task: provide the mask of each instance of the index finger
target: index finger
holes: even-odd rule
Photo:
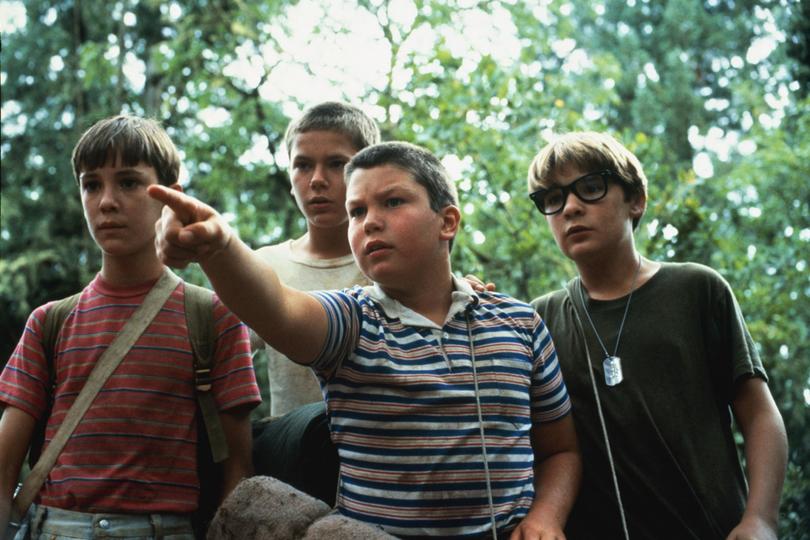
[[[148,187],[147,192],[152,198],[166,205],[172,210],[183,225],[187,225],[198,221],[197,216],[200,203],[195,199],[185,194],[178,190],[168,188],[161,185],[155,184]]]

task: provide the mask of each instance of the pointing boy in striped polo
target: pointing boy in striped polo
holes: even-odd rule
[[[498,293],[476,292],[451,273],[450,248],[460,223],[456,191],[440,162],[428,150],[397,142],[371,146],[356,154],[345,168],[350,247],[358,264],[374,285],[337,291],[305,293],[283,286],[273,270],[240,241],[215,210],[181,193],[154,186],[149,194],[167,205],[158,227],[157,249],[165,264],[180,267],[197,260],[224,301],[265,340],[293,360],[312,367],[324,388],[333,437],[341,462],[338,508],[342,514],[371,523],[399,537],[494,538],[562,538],[562,529],[577,490],[581,468],[568,398],[549,333],[530,306]]]

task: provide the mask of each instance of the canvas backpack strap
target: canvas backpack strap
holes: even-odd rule
[[[196,396],[209,441],[214,463],[220,463],[229,457],[229,450],[220,419],[218,409],[212,393],[212,372],[214,361],[214,346],[215,334],[213,318],[213,292],[205,288],[185,283],[185,305],[187,324],[193,355]]]
[[[80,292],[52,303],[46,312],[44,320],[41,326],[41,342],[47,370],[47,407],[42,417],[37,423],[31,441],[29,452],[29,464],[33,468],[42,451],[45,429],[52,406],[55,392],[55,382],[56,378],[55,359],[56,342],[60,331],[67,317],[77,304],[81,296]]]
[[[179,278],[166,268],[161,277],[126,323],[118,335],[101,355],[79,394],[63,420],[56,433],[27,477],[13,503],[12,510],[12,518],[19,518],[25,515],[64,446],[103,386],[132,346],[137,341],[165,303],[179,282]]]
[[[68,315],[75,308],[82,293],[80,292],[62,299],[51,305],[46,314],[42,329],[41,341],[48,366],[48,370],[53,381],[53,371],[55,346],[58,334]]]

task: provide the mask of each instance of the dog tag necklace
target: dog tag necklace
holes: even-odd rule
[[[618,331],[613,355],[610,355],[600,336],[590,315],[586,303],[581,278],[579,281],[579,287],[581,303],[594,334],[604,353],[603,369],[606,386],[615,386],[622,382],[623,376],[620,357],[617,356],[621,337],[633,294],[635,289],[635,285],[640,271],[641,261],[641,256],[639,255],[637,267],[632,283],[621,322]]]

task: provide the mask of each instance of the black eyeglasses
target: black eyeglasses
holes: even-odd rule
[[[573,192],[582,202],[592,203],[601,199],[607,194],[608,180],[616,174],[609,170],[603,170],[583,175],[566,186],[555,186],[547,189],[543,188],[533,191],[529,196],[539,211],[545,215],[552,215],[560,212],[564,209],[569,193]]]

